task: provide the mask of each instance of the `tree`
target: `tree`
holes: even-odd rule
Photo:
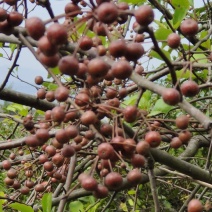
[[[156,1],[152,0],[96,1],[75,1],[60,5],[64,8],[64,14],[54,14],[54,9],[48,0],[40,1],[29,1],[5,0],[1,2],[0,17],[0,39],[2,51],[2,62],[8,53],[12,62],[7,74],[0,87],[0,98],[5,101],[1,109],[1,137],[0,148],[1,152],[0,211],[11,211],[127,211],[208,211],[212,208],[210,202],[212,178],[210,170],[211,152],[211,69],[211,30],[212,10],[210,1],[203,1],[202,5],[196,7],[193,0]],[[9,78],[18,71],[18,60],[24,48],[29,49],[34,58],[42,64],[46,74],[35,78],[35,84],[30,84],[38,90],[34,95],[18,92],[11,88],[6,88]],[[30,18],[29,8],[36,5],[48,11],[50,20],[42,20],[42,14]]]

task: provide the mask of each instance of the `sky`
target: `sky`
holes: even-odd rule
[[[34,78],[39,75],[46,76],[47,76],[46,70],[43,67],[34,57],[31,53],[26,47],[24,50],[22,50],[21,54],[18,60],[17,64],[21,65],[18,68],[18,76],[21,80],[34,84]],[[17,91],[23,92],[31,94],[36,94],[36,90],[34,87],[20,81],[13,77],[10,77],[8,84],[7,82],[7,87],[11,87],[13,89]],[[54,11],[55,15],[58,15],[64,13],[63,9],[64,7],[70,0],[50,0],[51,4]],[[4,59],[0,57],[0,74],[1,72],[0,84],[3,81],[12,62]],[[38,16],[45,20],[49,19],[49,15],[45,9],[41,7],[37,7],[36,9],[31,12],[30,11],[29,17],[36,16]],[[203,3],[202,1],[198,0],[194,0],[195,6],[200,7]],[[33,6],[35,4],[33,4],[28,1],[29,6]],[[0,52],[1,53],[5,54],[1,49]],[[42,16],[39,15],[42,14]]]

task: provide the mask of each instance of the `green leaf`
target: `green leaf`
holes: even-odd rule
[[[28,108],[26,106],[15,103],[8,105],[6,109],[9,111],[11,111],[15,113],[17,113],[22,116],[26,116],[28,113]]]
[[[129,4],[135,4],[139,5],[143,4],[146,0],[121,0],[121,2],[125,2]]]
[[[69,211],[72,212],[83,212],[84,210],[83,204],[79,201],[74,201],[70,203],[69,206]]]
[[[52,193],[45,193],[42,198],[42,206],[43,212],[51,212],[52,206]]]
[[[186,15],[186,14],[188,10],[187,8],[178,8],[174,10],[176,11],[175,12],[173,16],[173,23],[174,29],[177,29],[180,25],[182,21]]]
[[[153,116],[163,113],[163,114],[167,114],[173,107],[165,103],[162,99],[158,99],[155,104],[155,105],[149,115],[148,113],[148,116]]]
[[[135,195],[136,193],[136,191],[134,190],[129,190],[128,193],[130,195]]]
[[[172,0],[171,2],[174,7],[175,7],[175,11],[173,17],[173,24],[175,29],[177,29],[186,15],[189,9],[190,4],[189,1],[190,0],[180,0],[182,1],[176,0]]]
[[[144,92],[141,99],[140,99],[138,107],[141,109],[144,109],[149,110],[150,108],[151,100],[150,102],[152,94],[152,92],[148,90]]]
[[[33,208],[30,206],[24,205],[26,204],[17,203],[13,203],[9,205],[7,205],[13,209],[15,209],[21,212],[34,212]]]
[[[167,29],[167,24],[165,22],[157,21],[159,20],[154,20],[155,23],[161,28]]]
[[[3,57],[3,55],[4,54],[0,53],[0,57]]]
[[[9,46],[11,50],[11,52],[14,52],[15,48],[16,50],[17,44],[12,44],[12,42]]]
[[[0,199],[0,212],[4,212],[3,211],[2,205],[7,201],[4,199]],[[7,196],[3,193],[5,192],[0,191],[0,197],[4,197]]]
[[[138,97],[138,96],[137,92],[136,94],[134,94],[126,99],[126,100],[122,102],[122,106],[125,107],[129,105],[135,105],[136,102]]]
[[[167,40],[168,35],[172,33],[173,32],[169,29],[159,28],[157,31],[156,29],[155,36],[157,40]]]
[[[189,2],[190,6],[194,7],[194,0],[189,0]]]
[[[50,69],[53,73],[53,74],[57,75],[61,73],[58,67],[59,66],[55,66],[57,67],[51,68]]]
[[[127,206],[126,203],[121,202],[119,207],[123,210],[121,211],[128,212]]]
[[[206,47],[204,48],[210,49],[210,39],[208,39],[203,43],[200,45],[204,47]],[[206,36],[208,35],[208,32],[204,30],[205,31],[201,31],[200,36],[200,40],[201,40]]]
[[[150,56],[157,59],[164,61],[158,53],[153,50],[151,50],[150,54],[149,52],[149,56]],[[162,50],[162,51],[169,60],[170,60],[170,53],[168,51]]]
[[[171,0],[171,4],[176,8],[188,8],[189,10],[189,4],[190,6],[189,0]]]
[[[57,89],[58,87],[58,85],[54,83],[45,81],[45,82],[42,83],[43,87],[44,86],[49,90],[53,90],[53,91]]]

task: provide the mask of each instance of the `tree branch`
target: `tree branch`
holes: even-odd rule
[[[24,105],[32,107],[36,109],[42,110],[43,111],[50,110],[56,106],[54,103],[51,103],[44,100],[40,100],[35,97],[35,96],[23,93],[18,92],[16,91],[12,91],[8,89],[5,88],[4,90],[0,91],[0,99],[3,100],[13,102]]]

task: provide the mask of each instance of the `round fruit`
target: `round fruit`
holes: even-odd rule
[[[124,120],[129,123],[130,123],[134,122],[137,118],[137,114],[138,110],[136,106],[128,106],[123,110]]]
[[[162,94],[163,101],[167,104],[170,105],[174,106],[175,105],[179,103],[180,101],[180,93],[174,88],[168,88],[164,90]]]
[[[84,93],[81,93],[77,94],[75,98],[75,102],[78,106],[83,107],[81,106],[85,106],[89,103],[89,99],[90,99],[88,95],[89,94]]]
[[[54,168],[53,163],[50,161],[48,161],[44,163],[43,166],[45,170],[51,172]]]
[[[107,188],[108,187],[103,186],[105,185],[98,184],[97,188],[93,193],[94,197],[101,199],[102,199],[108,196],[109,192]]]
[[[45,27],[44,23],[40,18],[36,17],[33,17],[26,19],[25,25],[27,32],[33,39],[38,40],[44,35],[45,31]]]
[[[102,36],[106,36],[107,35],[106,31],[105,26],[104,24],[100,22],[96,22],[93,27],[93,30],[97,35]]]
[[[1,22],[6,20],[8,16],[7,11],[2,8],[0,8],[0,22]]]
[[[48,156],[44,154],[41,154],[38,158],[40,164],[43,164],[48,161]]]
[[[95,124],[97,120],[97,118],[96,114],[92,111],[88,110],[90,111],[86,111],[85,114],[84,112],[80,119],[82,123],[82,124],[86,125]]]
[[[83,179],[87,178],[88,176],[89,178],[89,174],[88,174],[84,172],[82,173],[78,176],[78,179],[79,183],[82,183]]]
[[[12,186],[15,190],[19,189],[21,187],[21,183],[17,180],[14,180],[14,182]]]
[[[55,154],[52,158],[52,162],[58,167],[62,166],[64,162],[64,157],[60,154],[59,153]]]
[[[65,130],[67,134],[69,137],[70,138],[72,139],[76,137],[79,133],[78,128],[77,127],[73,125],[69,125],[66,129],[65,127]]]
[[[180,88],[181,88],[181,91],[184,96],[188,97],[192,97],[198,94],[199,92],[199,87],[197,83],[191,80],[190,80],[183,82],[183,83]]]
[[[128,19],[128,15],[125,13],[123,13],[121,12],[125,10],[128,10],[129,9],[129,5],[125,2],[120,2],[116,4],[118,5],[117,6],[119,10],[121,10],[118,17],[117,20],[118,23],[120,24],[124,24]]]
[[[7,172],[7,177],[11,178],[12,179],[13,179],[17,176],[17,172],[14,168],[10,168]]]
[[[125,41],[123,40],[114,40],[116,41],[112,41],[109,46],[108,49],[110,53],[113,57],[121,57],[125,55],[127,49],[126,46],[127,48]]]
[[[70,139],[70,138],[68,134],[65,129],[60,129],[56,132],[55,137],[59,143],[63,143],[61,144],[68,143]]]
[[[149,143],[145,141],[141,141],[137,143],[136,148],[136,152],[139,154],[143,155],[147,155],[149,153],[150,147]]]
[[[62,149],[63,148],[63,144],[58,142],[57,139],[53,139],[51,142],[51,146],[52,145],[57,149]]]
[[[133,61],[137,61],[144,53],[144,49],[142,45],[134,42],[131,42],[127,44],[126,49],[125,56],[127,60]]]
[[[174,49],[179,47],[181,38],[180,37],[179,35],[175,33],[171,33],[168,37],[167,39],[167,43],[169,47]]]
[[[50,137],[49,132],[47,129],[39,129],[35,132],[37,133],[35,134],[38,139],[40,143],[40,145],[42,145],[46,142],[47,142]]]
[[[145,137],[145,141],[148,142],[151,147],[156,147],[160,145],[161,141],[161,136],[159,132],[154,131],[150,131],[146,133]]]
[[[112,87],[108,87],[106,90],[106,97],[109,99],[115,98],[117,95],[117,90],[116,89]]]
[[[37,184],[34,189],[35,189],[36,192],[42,192],[46,189],[45,188],[42,184]]]
[[[38,47],[41,52],[45,55],[48,56],[52,56],[56,54],[58,50],[57,46],[52,44],[48,39],[47,36],[42,36],[38,41]]]
[[[23,15],[21,13],[14,11],[13,11],[9,13],[7,19],[8,23],[12,26],[18,26],[22,23],[23,19]]]
[[[8,22],[7,20],[2,21],[4,22],[0,22],[0,32],[6,34],[7,35],[11,35],[13,33],[13,29],[14,29]]]
[[[77,4],[69,3],[67,3],[64,9],[67,17],[74,17],[78,15],[78,14],[82,14],[81,9]]]
[[[93,77],[102,77],[106,75],[109,69],[109,65],[101,59],[99,58],[94,58],[96,59],[92,59],[88,64],[88,73]]]
[[[43,82],[43,77],[41,76],[36,76],[35,78],[35,82],[37,85],[41,85]]]
[[[114,150],[111,144],[107,143],[102,143],[98,146],[97,151],[97,153],[100,159],[110,159],[114,154]]]
[[[136,143],[134,139],[128,138],[127,140],[126,138],[123,144],[123,149],[127,152],[131,153],[134,152],[136,145]]]
[[[14,182],[14,179],[12,179],[8,177],[7,177],[4,179],[4,183],[9,186],[12,186]]]
[[[121,136],[116,136],[113,138],[112,139],[110,142],[115,150],[123,150],[123,147],[125,139]]]
[[[134,13],[136,21],[141,25],[147,26],[148,25],[154,20],[154,13],[151,7],[147,5],[144,5],[140,6],[137,10],[136,9]]]
[[[67,89],[67,88],[63,86],[59,86],[55,91],[54,93],[55,97],[56,100],[60,102],[63,102],[67,100],[69,96],[69,89]]]
[[[88,176],[86,177],[81,180],[81,184],[82,188],[83,188],[88,191],[94,191],[96,190],[98,185],[96,180],[91,176]]]
[[[143,42],[145,38],[143,34],[136,34],[134,40],[134,41],[138,43]]]
[[[189,119],[188,116],[184,115],[180,115],[182,116],[177,117],[175,123],[176,121],[176,126],[180,129],[186,129],[187,128],[189,123]]]
[[[29,178],[33,176],[33,171],[31,170],[26,170],[25,172],[25,176]]]
[[[146,161],[145,157],[139,154],[134,154],[131,158],[131,162],[133,166],[134,167],[138,167],[139,168],[144,167]]]
[[[40,99],[45,99],[46,95],[46,90],[43,88],[39,89],[38,88],[37,94],[37,98]]]
[[[187,207],[188,211],[189,212],[202,212],[203,210],[203,206],[201,202],[197,199],[192,199],[188,204],[188,209]]]
[[[109,172],[111,173],[107,174],[104,180],[104,183],[106,187],[110,190],[115,190],[121,187],[122,183],[123,183],[123,179],[121,175],[117,172]]]
[[[51,157],[55,155],[56,154],[56,150],[54,146],[50,145],[48,145],[45,149],[45,151],[49,158],[50,157]]]
[[[2,161],[2,166],[5,170],[9,170],[11,167],[11,162],[9,160],[6,160]]]
[[[104,124],[100,127],[100,132],[105,136],[111,136],[112,134],[112,126],[109,124],[106,123]]]
[[[171,140],[170,145],[170,147],[174,148],[175,149],[176,149],[182,146],[182,142],[179,137],[175,137]]]
[[[87,65],[86,65],[83,63],[79,63],[79,68],[76,74],[77,77],[82,79],[86,79],[86,74],[88,70]]]
[[[112,67],[112,73],[114,77],[120,79],[124,79],[128,78],[131,74],[132,72],[132,68],[130,64],[128,63],[130,62],[124,61],[117,61],[119,62],[114,62],[113,66]]]
[[[20,189],[20,193],[24,195],[27,195],[30,191],[30,189],[28,187],[24,186]]]
[[[119,97],[122,99],[127,96],[128,92],[127,88],[120,88],[119,91]]]
[[[26,137],[25,141],[26,145],[30,146],[31,147],[35,147],[39,145],[40,143],[38,139],[35,135],[30,135]]]
[[[47,101],[52,102],[55,100],[54,91],[47,91],[45,97]]]
[[[112,2],[105,2],[101,4],[100,3],[100,7],[99,5],[96,11],[97,15],[97,16],[100,22],[102,22],[106,24],[110,24],[114,22],[114,20],[115,22],[118,16],[118,10],[116,5]]]
[[[86,139],[91,140],[95,138],[95,133],[91,130],[87,130],[89,131],[86,131],[84,136]]]
[[[187,19],[185,20],[181,23],[180,28],[181,32],[187,36],[193,36],[197,34],[198,30],[198,24],[195,20],[191,19]]]
[[[135,169],[131,170],[129,173],[128,171],[127,177],[127,181],[133,184],[133,185],[137,185],[137,184],[141,183],[142,177],[142,176],[141,172],[137,169]]]
[[[34,182],[30,180],[26,180],[25,182],[25,186],[29,188],[35,187],[34,186],[35,183]]]
[[[46,29],[47,37],[52,44],[57,45],[65,44],[67,41],[68,36],[66,28],[62,25],[57,23],[55,23],[48,27],[47,31]]]
[[[57,66],[58,62],[59,62],[60,58],[59,54],[56,54],[52,56],[47,56],[41,52],[42,53],[39,53],[38,57],[40,62],[44,65],[52,68],[56,66]]]
[[[62,148],[61,153],[63,156],[68,158],[73,156],[75,154],[75,150],[72,145],[66,145]]]
[[[187,130],[185,130],[179,133],[179,138],[182,142],[183,144],[187,144],[191,138],[192,136],[191,132]]]
[[[61,106],[57,106],[52,109],[51,117],[54,122],[62,122],[65,117],[65,113],[64,108],[60,107]]]
[[[76,75],[79,69],[79,65],[78,61],[75,57],[71,56],[67,55],[69,56],[65,56],[60,59],[58,65],[59,69],[61,72],[61,73],[72,76],[72,75]]]
[[[83,36],[79,41],[79,47],[83,50],[85,51],[90,49],[93,45],[93,42],[91,38],[87,36]]]

